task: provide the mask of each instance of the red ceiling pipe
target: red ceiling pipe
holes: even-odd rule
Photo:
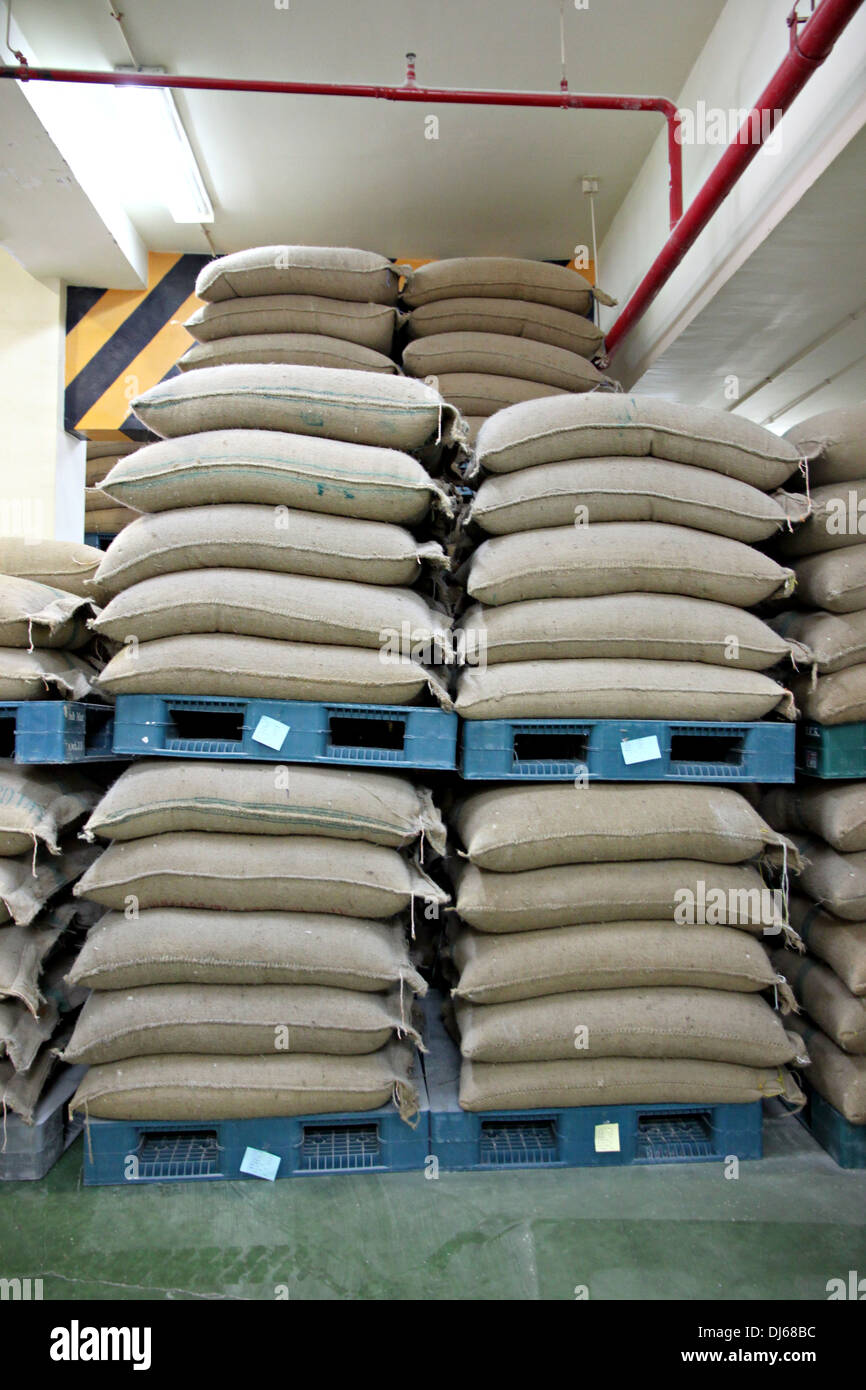
[[[606,335],[605,346],[607,355],[611,356],[645,312],[756,155],[761,145],[812,75],[828,56],[835,43],[864,0],[822,0],[807,20],[798,19],[796,5],[787,20],[790,30],[790,44],[788,53],[722,157],[674,229],[647,273]]]
[[[272,94],[335,96],[427,103],[647,112],[658,112],[666,118],[668,136],[670,225],[674,227],[682,214],[682,148],[678,138],[679,114],[674,103],[663,97],[572,93],[567,90],[555,92],[509,91],[419,87],[414,80],[414,55],[410,56],[405,86],[389,86],[219,78],[130,72],[68,70],[29,66],[0,66],[0,77],[24,81],[48,81],[120,86],[134,86],[211,91],[253,92]]]

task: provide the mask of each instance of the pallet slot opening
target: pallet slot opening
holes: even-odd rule
[[[14,714],[0,713],[0,758],[14,758],[15,748],[16,719]]]
[[[203,743],[242,743],[244,735],[244,716],[241,710],[196,709],[169,706],[166,711],[168,719],[167,740]]]
[[[639,1114],[637,1118],[637,1156],[648,1158],[667,1156],[688,1158],[711,1154],[713,1150],[714,1125],[712,1110],[703,1111]]]
[[[586,763],[588,755],[589,734],[574,732],[555,733],[551,732],[516,732],[514,736],[514,764],[526,762]]]
[[[369,718],[332,715],[329,719],[329,738],[332,747],[353,748],[375,748],[392,751],[404,751],[405,723],[401,720]]]
[[[341,1125],[304,1125],[300,1149],[300,1168],[305,1171],[332,1171],[379,1166],[382,1161],[382,1147],[377,1123],[361,1123]]]
[[[136,1153],[129,1156],[135,1160],[129,1176],[134,1180],[186,1179],[220,1175],[218,1131],[211,1129],[195,1130],[147,1130],[141,1133]]]
[[[745,741],[742,734],[708,733],[671,733],[670,763],[679,763],[722,764],[732,766],[742,766]]]
[[[558,1157],[558,1146],[555,1120],[534,1118],[482,1121],[480,1135],[480,1162],[496,1166],[521,1166],[556,1162]]]

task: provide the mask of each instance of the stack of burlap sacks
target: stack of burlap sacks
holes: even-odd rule
[[[57,966],[80,918],[87,917],[70,897],[71,886],[95,859],[94,849],[76,841],[75,829],[100,800],[98,788],[70,767],[28,768],[0,759],[0,1112],[10,1111],[32,1124],[40,1098],[56,1067],[56,1051],[69,1039],[71,997],[64,988]],[[0,1154],[5,1143],[0,1126]]]
[[[803,1012],[792,1024],[803,1037],[810,1055],[809,1084],[851,1123],[866,1124],[866,782],[826,784],[809,781],[792,788],[778,788],[767,793],[760,808],[771,824],[792,834],[804,864],[790,907],[791,923],[805,944],[807,955],[780,949],[773,953],[774,966],[789,982]]]
[[[400,370],[390,357],[397,316],[398,277],[387,258],[353,248],[272,246],[248,249],[219,259],[202,268],[196,283],[196,295],[206,303],[184,325],[197,341],[178,364],[182,371],[208,366],[278,363],[395,374]]]
[[[81,700],[92,693],[97,671],[88,621],[94,611],[91,582],[103,558],[100,550],[77,543],[0,536],[0,700],[15,702],[56,696]]]
[[[129,441],[87,441],[86,453],[85,521],[84,526],[85,534],[115,535],[139,515],[136,510],[116,502],[102,491],[100,484],[117,461],[136,451],[142,445]]]
[[[853,1124],[866,1124],[866,781],[823,783],[803,778],[795,788],[770,791],[761,806],[771,825],[793,832],[805,865],[791,904],[792,922],[807,945],[806,956],[778,951],[775,964],[790,980],[804,1013],[794,1024],[807,1040],[813,1064],[807,1076],[817,1092]],[[830,726],[866,720],[866,505],[866,405],[821,413],[792,428],[787,435],[808,459],[812,513],[806,524],[779,545],[796,569],[798,606],[773,620],[776,630],[807,644],[813,666],[797,678],[795,690],[803,718]]]
[[[780,633],[804,643],[812,653],[813,673],[804,673],[795,683],[795,697],[804,717],[827,726],[866,719],[866,404],[823,413],[796,425],[786,436],[808,460],[812,512],[806,524],[780,541],[779,552],[796,571],[797,585],[794,597],[797,607],[775,618],[772,624]]]
[[[448,898],[407,853],[420,836],[441,852],[445,831],[429,795],[398,776],[355,770],[198,760],[133,764],[123,773],[92,814],[84,833],[110,841],[109,846],[76,887],[75,893],[107,908],[76,962],[70,980],[93,989],[65,1053],[66,1060],[91,1064],[72,1105],[91,1117],[138,1119],[220,1119],[370,1110],[393,1097],[406,1120],[418,1109],[410,1043],[419,1041],[412,1017],[413,996],[426,988],[410,960],[405,920],[417,895],[437,905]]]
[[[450,657],[450,618],[434,600],[435,574],[449,563],[440,543],[423,537],[433,507],[451,513],[452,499],[421,460],[461,450],[466,426],[434,389],[420,382],[363,371],[270,363],[211,366],[161,382],[132,403],[138,418],[163,439],[119,460],[103,483],[106,494],[145,513],[112,542],[95,578],[100,592],[111,600],[93,626],[103,635],[126,644],[103,672],[102,688],[110,692],[254,696],[296,700],[407,704],[428,695],[449,707],[446,685],[433,669]],[[304,248],[283,248],[289,264],[267,280],[287,302],[320,281],[305,263]],[[396,274],[385,264],[371,284],[368,271],[357,271],[363,303],[396,287]],[[220,307],[222,286],[238,287],[237,274],[219,260],[209,267],[211,291]],[[421,578],[428,597],[410,588]],[[349,271],[341,282],[348,297]]]
[[[404,371],[418,378],[436,377],[441,394],[468,419],[473,441],[484,419],[517,402],[596,389],[606,380],[590,359],[602,349],[603,337],[591,316],[595,299],[608,305],[614,302],[577,272],[557,264],[515,258],[467,257],[435,261],[414,270],[407,268],[401,301],[409,308],[406,345],[402,357]]]
[[[581,787],[555,784],[499,787],[470,797],[456,807],[453,823],[468,862],[457,873],[456,908],[461,924],[452,943],[456,1023],[462,1055],[460,1105],[474,1111],[629,1103],[748,1102],[779,1095],[798,1105],[803,1098],[786,1065],[809,1060],[801,1037],[788,1031],[761,992],[789,1007],[790,997],[760,939],[777,942],[786,932],[783,910],[761,879],[762,859],[786,859],[788,847],[737,791],[708,785],[598,784]]]
[[[796,446],[737,416],[647,397],[595,392],[517,404],[486,421],[477,438],[476,463],[487,474],[470,506],[469,521],[487,536],[468,561],[466,589],[477,604],[462,616],[466,650],[484,652],[486,659],[462,671],[456,708],[467,719],[543,716],[741,721],[794,713],[789,691],[763,672],[806,653],[747,610],[793,587],[794,575],[755,547],[786,525],[807,515],[807,499],[776,490],[797,468],[800,456]]]

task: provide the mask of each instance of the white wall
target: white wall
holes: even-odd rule
[[[775,151],[762,149],[673,276],[613,357],[612,372],[628,389],[755,249],[858,130],[866,117],[866,10],[861,10],[783,119],[774,138]],[[680,108],[694,110],[701,99],[708,107],[751,108],[787,52],[789,0],[729,0],[676,101]],[[599,249],[599,279],[604,288],[617,296],[621,309],[650,266],[669,234],[666,135],[661,133]],[[685,208],[723,154],[722,145],[683,145]],[[619,310],[603,310],[602,326],[609,330]],[[816,252],[816,274],[820,274],[819,248]]]

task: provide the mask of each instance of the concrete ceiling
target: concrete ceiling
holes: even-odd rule
[[[579,178],[589,172],[602,180],[596,210],[601,237],[659,132],[661,118],[653,114],[569,112],[397,105],[384,102],[239,94],[178,93],[178,105],[215,207],[212,241],[220,251],[279,241],[352,244],[394,255],[425,257],[494,252],[567,259],[576,242],[589,242],[589,217]],[[229,0],[124,0],[122,23],[138,63],[180,73],[396,84],[403,82],[406,50],[415,50],[420,84],[556,90],[560,81],[558,0],[436,0],[291,0],[285,9],[268,0],[253,5]],[[586,10],[564,0],[567,66],[570,89],[676,96],[723,6],[723,0],[592,0]],[[35,61],[50,65],[106,68],[131,61],[107,0],[14,0],[13,16]],[[106,117],[95,124],[92,140],[105,140],[104,169],[146,246],[151,250],[208,251],[200,228],[175,226],[152,191],[135,182],[135,150],[116,151],[112,143],[112,91],[99,89]],[[9,234],[18,235],[16,219],[28,220],[36,260],[45,263],[23,190],[16,190]],[[425,116],[439,116],[439,140],[425,139]],[[54,274],[67,275],[61,249],[56,249]],[[79,100],[81,89],[65,88],[70,103]],[[46,251],[53,240],[50,222],[45,225]]]
[[[750,257],[634,386],[635,390],[722,409],[727,408],[781,432],[817,412],[866,398],[866,127],[857,134]],[[725,399],[726,377],[737,376],[739,402]]]

